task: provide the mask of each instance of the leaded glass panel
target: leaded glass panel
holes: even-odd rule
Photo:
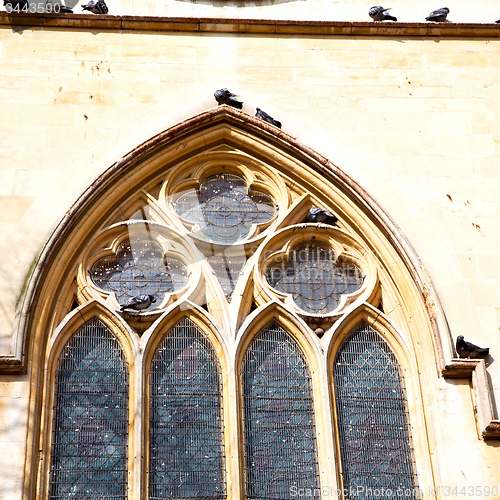
[[[337,259],[333,249],[326,245],[318,242],[310,242],[297,245],[291,250],[289,259],[280,260],[272,264],[268,269],[266,275],[269,285],[278,291],[292,295],[294,301],[299,308],[310,313],[324,314],[329,313],[336,309],[342,295],[352,293],[358,290],[363,285],[363,276],[359,268],[347,260]]]
[[[166,335],[157,349],[151,364],[150,381],[150,452],[149,499],[167,498],[174,499],[222,499],[226,496],[225,485],[224,454],[221,407],[221,375],[217,356],[207,336],[191,321],[185,318],[175,325]]]
[[[160,306],[165,294],[175,292],[181,289],[188,281],[188,272],[186,267],[180,260],[164,255],[160,244],[153,240],[145,238],[133,238],[125,241],[119,245],[115,255],[106,256],[96,261],[91,270],[91,278],[95,285],[107,292],[114,292],[120,305],[124,305],[134,296],[145,294],[152,294],[156,299],[156,303],[149,308],[152,310]]]
[[[128,396],[129,384],[128,366],[119,343],[106,326],[98,318],[93,318],[79,329],[70,339],[63,349],[58,361],[55,378],[55,395],[49,499],[60,500],[70,498],[96,500],[125,500],[127,495]]]
[[[286,499],[297,498],[296,488],[319,488],[319,483],[311,379],[306,360],[293,340],[277,323],[271,323],[254,339],[245,354],[242,367],[246,477],[246,499]]]
[[[270,197],[262,193],[249,190],[245,180],[237,176],[229,174],[218,174],[208,178],[202,183],[199,190],[186,192],[179,197],[174,204],[174,209],[180,218],[190,223],[198,224],[202,234],[211,241],[230,244],[242,240],[249,234],[252,224],[260,224],[271,220],[276,212],[276,205]]]
[[[398,361],[387,344],[378,333],[365,323],[361,323],[344,342],[337,355],[334,366],[334,379],[344,487],[356,491],[358,500],[371,499],[370,491],[378,490],[378,499],[389,500],[403,496],[407,498],[418,493],[412,453],[411,436],[404,388]]]

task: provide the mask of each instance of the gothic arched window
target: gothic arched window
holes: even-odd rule
[[[71,498],[79,499],[86,498],[94,500],[102,499],[123,500],[127,498],[127,486],[128,414],[129,380],[128,367],[120,344],[107,327],[96,317],[82,326],[67,342],[58,359],[55,381],[55,396],[53,426],[50,499],[59,500]]]
[[[394,249],[371,201],[346,177],[280,131],[273,139],[250,115],[242,122],[234,110],[219,107],[200,120],[190,120],[180,148],[176,133],[153,139],[126,157],[86,194],[92,213],[84,225],[73,215],[57,235],[36,295],[30,295],[31,305],[44,304],[25,311],[33,330],[33,368],[30,407],[35,439],[28,445],[26,489],[32,499],[147,500],[285,500],[322,493],[324,487],[409,488],[434,486],[425,423],[427,409],[418,386],[430,371],[422,354],[412,347],[414,342],[433,337],[426,329],[426,313],[409,279],[404,282],[406,261]],[[344,325],[363,321],[375,325],[394,346],[406,373],[411,413],[407,410],[402,370],[383,336],[363,323],[342,343]],[[335,224],[309,220],[311,210],[335,213]],[[153,295],[139,301],[140,308],[123,307],[133,296]],[[415,462],[410,437],[410,420],[414,424]],[[432,349],[427,341],[425,355],[430,358]]]
[[[311,380],[308,366],[304,357],[293,339],[277,323],[271,323],[260,332],[250,345],[245,354],[242,367],[243,399],[244,412],[246,477],[246,496],[250,499],[286,499],[294,497],[295,488],[319,488],[319,483]]]
[[[202,498],[221,499],[226,497],[222,424],[221,380],[219,364],[214,350],[206,335],[191,320],[184,318],[169,330],[157,349],[151,364],[150,381],[150,450],[149,499],[165,498],[176,499]]]
[[[388,498],[413,495],[417,486],[412,455],[411,435],[406,405],[406,397],[398,361],[385,340],[372,328],[365,323],[361,323],[351,333],[342,345],[336,357],[334,367],[334,379],[344,488],[358,491],[360,500],[370,497],[368,492],[385,491],[383,498]]]

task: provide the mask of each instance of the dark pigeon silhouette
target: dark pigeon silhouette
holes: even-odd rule
[[[10,6],[10,9],[6,9],[8,10],[16,12],[16,13],[21,12],[26,12],[29,8],[29,4],[27,0],[4,0],[3,4],[5,7]]]
[[[108,14],[108,8],[104,0],[90,0],[87,4],[82,6],[82,9],[85,10],[92,12],[94,14]]]
[[[383,8],[383,7],[379,5],[380,6],[374,6],[369,9],[369,14],[371,18],[375,21],[384,21],[388,20],[393,21],[397,21],[397,18],[387,13],[387,11],[391,9],[392,8]]]
[[[456,346],[456,350],[460,358],[475,358],[479,356],[484,356],[489,354],[489,348],[481,348],[463,339],[465,338],[461,335],[457,337]]]
[[[219,105],[226,104],[239,109],[242,109],[244,103],[237,100],[238,95],[231,93],[227,88],[223,88],[218,90],[214,94],[214,96]]]
[[[438,22],[442,22],[446,21],[447,16],[450,11],[449,8],[444,7],[431,12],[429,16],[425,18],[427,21]]]
[[[47,0],[45,4],[45,8],[46,12],[60,14],[73,13],[73,10],[68,7],[62,3],[55,3],[50,0]],[[50,4],[50,8],[48,7]]]
[[[139,295],[132,298],[124,305],[121,306],[120,310],[123,311],[126,309],[130,309],[134,310],[139,311],[149,308],[152,303],[156,302],[156,298],[152,295],[146,294],[142,294],[144,295]]]
[[[256,117],[261,119],[279,128],[281,128],[281,122],[278,121],[273,118],[268,114],[259,108],[257,106],[256,111]]]
[[[307,218],[307,222],[319,223],[323,223],[331,225],[335,225],[336,222],[338,222],[338,218],[326,210],[316,207],[310,208]]]

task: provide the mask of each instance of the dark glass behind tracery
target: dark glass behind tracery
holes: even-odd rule
[[[185,318],[176,324],[167,334],[159,346],[151,363],[150,384],[150,454],[149,499],[225,499],[225,481],[220,369],[216,354],[206,335],[189,319]]]
[[[117,340],[99,319],[93,318],[79,329],[66,344],[59,358],[55,378],[55,395],[51,470],[49,499],[60,500],[71,498],[94,500],[125,500],[127,495],[128,394],[128,367],[122,350]]]
[[[358,500],[373,499],[373,491],[377,490],[379,500],[386,500],[400,498],[412,498],[418,494],[411,443],[411,436],[404,387],[397,359],[387,344],[378,333],[365,323],[361,323],[350,335],[343,344],[336,357],[334,368],[334,377],[344,488],[356,491]]]
[[[288,259],[276,261],[268,269],[266,275],[269,285],[281,292],[291,294],[298,307],[307,312],[319,314],[326,314],[336,309],[339,304],[341,295],[353,293],[363,285],[363,276],[360,270],[355,264],[337,257],[332,248],[322,243],[316,242],[306,242],[295,246],[291,251]]]
[[[216,242],[231,244],[243,239],[249,234],[252,224],[260,224],[271,220],[276,212],[276,205],[270,197],[263,193],[248,190],[246,181],[242,178],[231,174],[218,174],[205,179],[198,190],[189,191],[181,195],[174,204],[174,209],[179,217],[188,222],[198,224],[201,232],[207,239]]]
[[[188,281],[188,272],[186,267],[180,260],[164,255],[161,245],[157,242],[148,238],[137,237],[126,240],[119,245],[115,255],[105,256],[94,263],[90,272],[91,278],[95,285],[107,292],[114,292],[120,305],[126,304],[132,297],[143,294],[152,294],[157,300],[148,310],[153,310],[160,306],[165,294],[175,292],[181,289]]]
[[[319,488],[319,483],[311,382],[309,370],[303,355],[291,337],[277,323],[271,323],[254,339],[245,354],[242,367],[244,415],[245,458],[246,466],[246,499],[297,499],[297,488]]]

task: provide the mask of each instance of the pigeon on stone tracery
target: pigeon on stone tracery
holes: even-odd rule
[[[307,218],[307,222],[321,223],[332,225],[339,221],[337,217],[326,210],[316,207],[310,208]]]
[[[257,106],[256,111],[256,117],[261,119],[279,128],[281,128],[281,122],[278,121],[273,118],[268,114],[259,108]]]
[[[444,7],[431,12],[428,17],[426,17],[427,22],[428,21],[437,22],[445,22],[448,14],[450,12],[449,8]]]
[[[121,306],[120,310],[125,311],[126,309],[130,309],[134,310],[139,311],[149,308],[152,303],[156,302],[156,298],[152,295],[148,294],[142,294],[144,295],[139,295],[131,298],[127,303]]]
[[[464,337],[461,335],[457,337],[456,346],[456,350],[460,358],[475,358],[479,356],[484,356],[489,354],[489,348],[481,348],[476,345],[464,340]]]
[[[227,104],[238,109],[242,109],[244,103],[235,98],[239,97],[238,96],[229,91],[226,87],[218,90],[214,94],[214,96],[219,105],[223,104]]]
[[[387,13],[387,11],[391,9],[392,8],[385,8],[379,5],[380,6],[374,6],[369,9],[369,14],[371,18],[375,21],[384,21],[388,20],[393,21],[397,21],[397,18]]]

